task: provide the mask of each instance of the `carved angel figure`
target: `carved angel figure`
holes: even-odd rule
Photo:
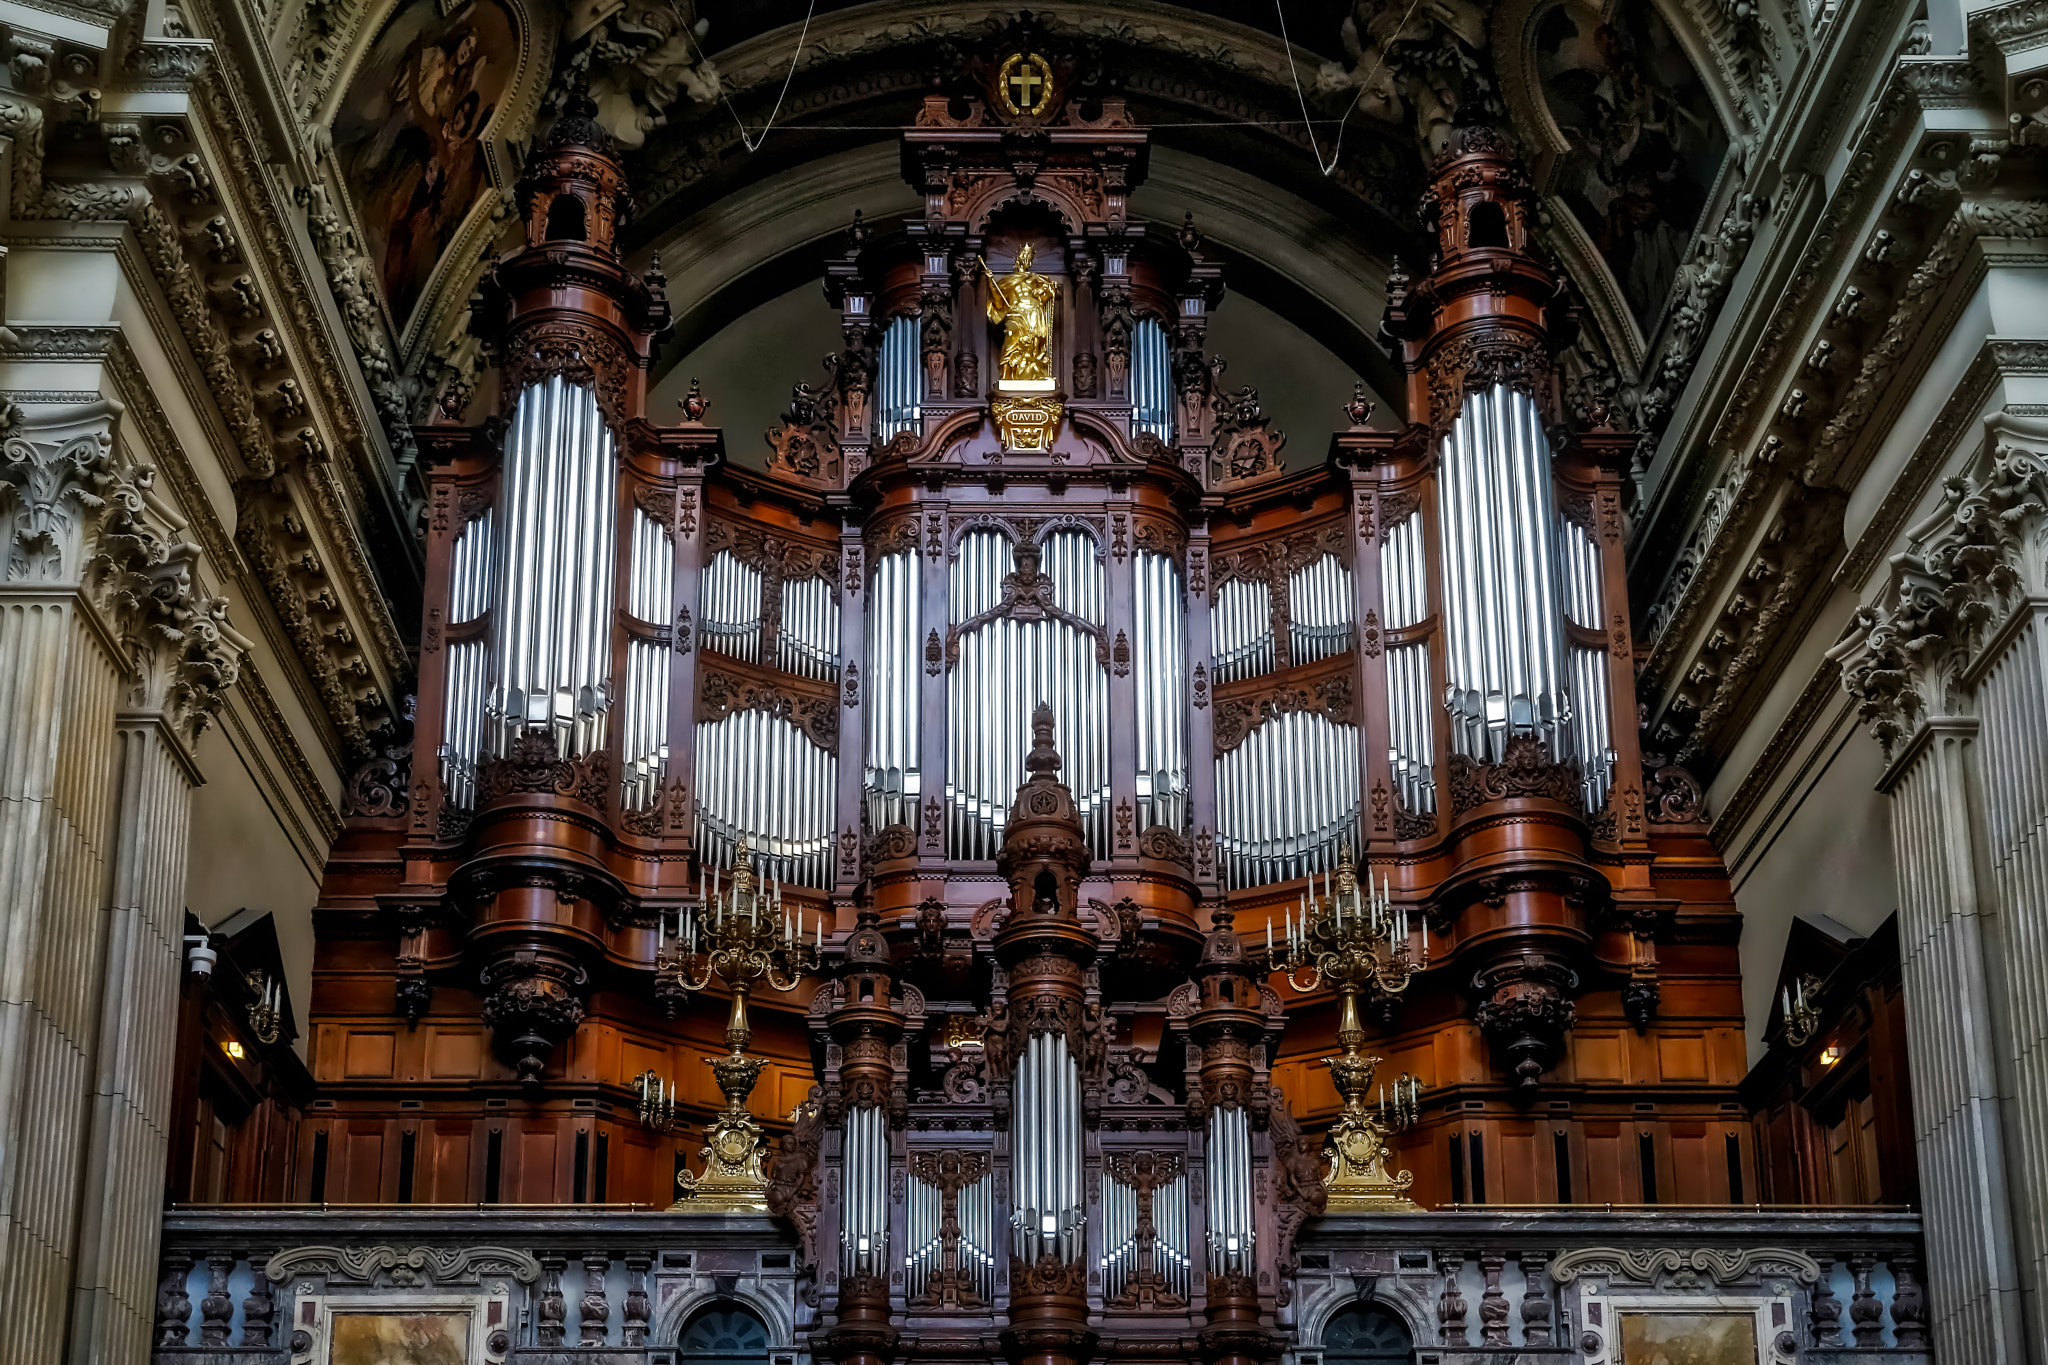
[[[798,1229],[805,1264],[817,1265],[817,1230],[819,1195],[816,1176],[824,1132],[823,1087],[813,1086],[805,1103],[799,1107],[791,1132],[781,1139],[779,1153],[768,1180],[764,1199],[771,1214],[790,1219]]]
[[[1425,155],[1432,156],[1446,145],[1469,79],[1481,72],[1480,54],[1487,46],[1488,10],[1470,0],[1423,0],[1410,6],[1399,0],[1354,0],[1352,13],[1344,19],[1340,33],[1349,64],[1325,63],[1316,81],[1319,93],[1357,90],[1360,111],[1387,121],[1410,124]]]
[[[649,132],[663,125],[666,111],[684,98],[701,104],[716,101],[722,92],[720,72],[701,47],[709,26],[707,19],[697,18],[692,2],[635,4],[605,20],[591,40],[589,52],[589,93],[598,110],[597,120],[625,149],[642,147]]]

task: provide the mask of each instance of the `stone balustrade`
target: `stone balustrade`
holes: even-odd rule
[[[553,1206],[545,1208],[224,1208],[175,1212],[166,1216],[153,1341],[156,1365],[324,1365],[352,1357],[334,1347],[339,1317],[412,1318],[412,1326],[359,1325],[354,1331],[447,1331],[481,1343],[465,1361],[607,1360],[624,1365],[675,1365],[681,1334],[700,1312],[742,1310],[758,1321],[760,1357],[768,1365],[796,1365],[808,1352],[799,1342],[817,1323],[796,1266],[795,1240],[784,1225],[766,1217],[660,1213]]]
[[[1692,1325],[1755,1339],[1748,1355],[1693,1354],[1687,1358],[1918,1365],[1932,1360],[1919,1215],[1863,1210],[1608,1210],[1588,1208],[1328,1216],[1305,1227],[1291,1300],[1279,1315],[1294,1337],[1290,1365],[1322,1365],[1326,1332],[1342,1312],[1364,1305],[1391,1315],[1407,1327],[1422,1365],[1494,1365],[1569,1360],[1589,1365],[1623,1365],[1623,1334],[1670,1332]]]
[[[1333,1323],[1360,1307],[1399,1321],[1423,1365],[1622,1365],[1624,1340],[1694,1328],[1739,1337],[1761,1365],[1927,1365],[1932,1359],[1918,1215],[1864,1210],[1604,1210],[1600,1208],[1326,1216],[1302,1230],[1299,1271],[1288,1281],[1266,1283],[1282,1365],[1323,1365]],[[769,1218],[576,1208],[266,1208],[183,1210],[166,1216],[154,1338],[157,1365],[329,1365],[341,1318],[403,1318],[475,1335],[481,1361],[680,1365],[689,1326],[702,1315],[744,1310],[762,1329],[752,1348],[767,1365],[809,1365],[811,1334],[826,1325],[788,1228]],[[931,1354],[907,1339],[907,1359]]]

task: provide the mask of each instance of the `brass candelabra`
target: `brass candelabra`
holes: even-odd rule
[[[765,1062],[744,1055],[751,1033],[747,1012],[747,998],[759,982],[783,992],[794,990],[818,965],[822,951],[822,915],[814,925],[812,941],[805,941],[802,905],[785,910],[779,881],[764,881],[755,873],[751,850],[743,838],[736,847],[729,885],[718,868],[707,869],[700,887],[700,907],[688,907],[663,926],[664,943],[656,959],[656,995],[672,1009],[683,996],[704,990],[716,979],[724,979],[732,995],[725,1035],[727,1054],[708,1059],[726,1105],[707,1127],[703,1173],[680,1173],[678,1207],[725,1211],[757,1211],[766,1209],[763,1135],[746,1104]],[[643,1123],[652,1117],[667,1132],[675,1127],[674,1094],[650,1104],[643,1076]]]
[[[1406,1073],[1375,1093],[1374,1077],[1381,1058],[1366,1054],[1357,1001],[1366,990],[1390,999],[1400,996],[1427,963],[1426,931],[1419,954],[1411,950],[1408,910],[1393,905],[1387,880],[1377,889],[1361,884],[1348,845],[1344,847],[1334,876],[1325,875],[1320,893],[1313,876],[1298,905],[1284,911],[1284,940],[1276,949],[1270,917],[1267,926],[1268,959],[1299,994],[1328,985],[1340,995],[1339,1054],[1325,1059],[1343,1106],[1327,1138],[1329,1208],[1334,1211],[1417,1210],[1405,1193],[1414,1180],[1411,1171],[1389,1172],[1390,1135],[1414,1125],[1419,1115],[1421,1087],[1416,1077]]]
[[[1781,990],[1781,1006],[1784,1040],[1793,1048],[1803,1047],[1816,1035],[1822,1022],[1820,1009],[1813,999],[1819,996],[1822,984],[1818,977],[1804,973],[1790,986]]]
[[[638,1120],[645,1127],[655,1132],[670,1133],[680,1127],[673,1082],[664,1083],[654,1070],[649,1069],[636,1078],[635,1083],[639,1091]]]
[[[259,1042],[267,1046],[276,1043],[280,1035],[282,1016],[281,988],[278,983],[261,970],[251,970],[245,974],[244,980],[252,999],[246,1010],[249,1026]]]

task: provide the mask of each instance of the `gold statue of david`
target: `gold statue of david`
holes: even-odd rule
[[[1005,450],[1040,451],[1048,449],[1064,407],[1053,371],[1052,333],[1058,287],[1052,280],[1032,269],[1034,254],[1029,244],[1020,247],[1010,275],[1000,278],[984,259],[981,263],[991,289],[986,311],[989,321],[1004,328],[991,407]]]

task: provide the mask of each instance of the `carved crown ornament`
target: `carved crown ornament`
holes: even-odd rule
[[[280,1286],[311,1276],[378,1286],[474,1284],[484,1275],[504,1275],[524,1285],[538,1282],[542,1269],[539,1261],[524,1251],[488,1245],[456,1248],[382,1245],[358,1246],[308,1245],[280,1250],[263,1263],[263,1276]]]
[[[1309,686],[1271,686],[1253,695],[1220,699],[1216,702],[1214,726],[1215,750],[1220,755],[1236,749],[1257,727],[1278,716],[1299,713],[1320,714],[1337,724],[1355,724],[1357,717],[1352,679],[1348,673],[1334,673]]]
[[[820,749],[835,750],[838,742],[840,709],[836,693],[829,688],[819,693],[803,689],[798,679],[783,677],[778,683],[760,682],[731,671],[712,669],[703,674],[699,721],[709,724],[741,711],[758,710],[799,727]]]
[[[1020,538],[1013,549],[1015,568],[1002,579],[1000,600],[993,606],[961,622],[949,626],[946,639],[946,664],[950,668],[958,664],[961,638],[997,618],[1022,621],[1055,620],[1095,640],[1098,661],[1105,669],[1111,665],[1111,646],[1105,628],[1058,606],[1055,580],[1040,569],[1041,548],[1029,538]]]

